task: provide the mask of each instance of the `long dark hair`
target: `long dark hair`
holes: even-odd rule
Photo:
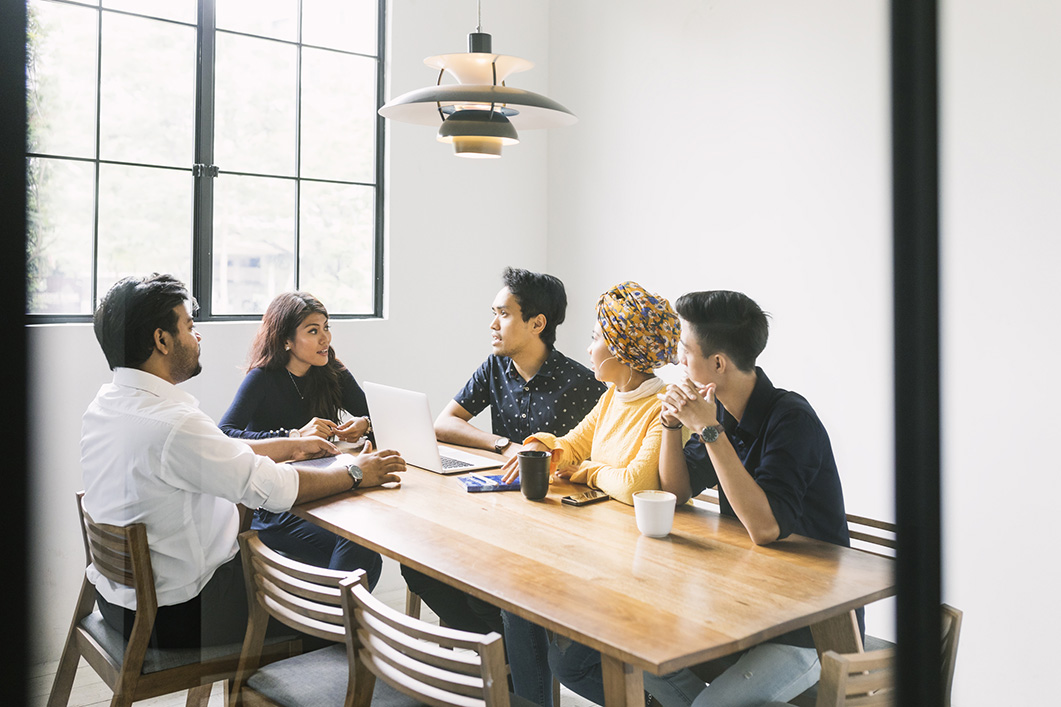
[[[248,369],[259,368],[272,371],[284,370],[291,356],[290,352],[285,349],[287,341],[294,339],[298,328],[307,317],[313,314],[321,314],[327,319],[329,314],[323,304],[309,293],[296,291],[283,293],[275,297],[269,305],[250,349]],[[298,380],[304,381],[301,392],[307,402],[313,416],[329,419],[337,422],[342,403],[342,392],[339,374],[346,368],[337,358],[333,348],[329,345],[327,365],[321,366],[311,366],[307,374]]]

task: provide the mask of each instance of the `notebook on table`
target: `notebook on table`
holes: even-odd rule
[[[440,474],[455,474],[501,467],[504,461],[469,451],[438,444],[435,436],[428,398],[424,393],[397,388],[366,381],[362,384],[368,403],[376,449],[393,449],[398,451],[408,464]]]

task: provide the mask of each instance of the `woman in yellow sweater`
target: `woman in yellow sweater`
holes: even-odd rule
[[[552,452],[554,475],[601,489],[622,503],[631,504],[634,491],[660,488],[658,466],[661,437],[661,403],[656,395],[665,387],[652,371],[675,360],[681,324],[666,298],[650,293],[636,283],[627,281],[602,294],[597,303],[597,321],[588,351],[595,377],[609,386],[594,408],[572,431],[560,438],[544,432],[534,433],[523,442],[526,448]],[[555,655],[561,680],[571,671],[564,654],[580,661],[582,646],[566,640],[563,654],[557,644],[551,647],[544,629],[507,611],[502,611],[506,645],[515,694],[545,707],[551,707],[552,666],[550,653]],[[519,476],[515,456],[503,467],[508,480]],[[600,658],[596,653],[598,674]]]
[[[597,302],[597,320],[588,351],[595,377],[610,386],[589,414],[570,433],[558,438],[546,432],[537,432],[524,440],[525,449],[552,450],[554,474],[558,477],[603,490],[613,498],[632,505],[632,495],[639,490],[659,488],[658,460],[662,434],[660,424],[661,403],[656,396],[665,385],[652,371],[675,360],[680,329],[679,320],[666,299],[648,292],[636,282],[626,281],[603,293]],[[504,469],[508,477],[515,478],[518,474],[517,459],[511,458]]]

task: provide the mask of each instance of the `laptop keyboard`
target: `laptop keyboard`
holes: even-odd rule
[[[467,462],[444,456],[441,456],[442,469],[454,469],[473,466],[473,464]]]

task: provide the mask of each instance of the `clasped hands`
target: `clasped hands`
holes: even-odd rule
[[[680,423],[697,433],[704,428],[718,424],[715,397],[715,383],[700,385],[687,378],[678,383],[667,385],[666,390],[656,396],[662,401],[661,419],[664,425],[673,427]]]
[[[347,442],[355,442],[368,433],[372,427],[368,417],[359,417],[349,420],[341,425],[324,418],[314,417],[305,425],[299,429],[299,437],[313,436],[328,439],[334,436],[338,441]]]

